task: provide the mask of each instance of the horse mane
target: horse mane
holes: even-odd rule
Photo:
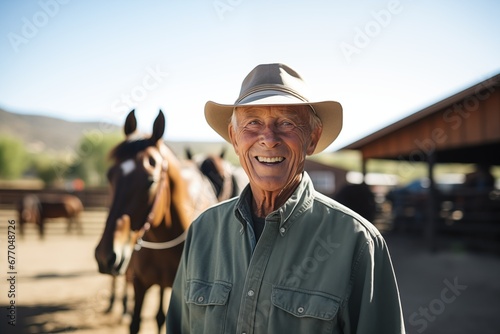
[[[148,147],[153,146],[156,144],[148,138],[140,138],[138,139],[130,140],[126,140],[122,142],[116,146],[110,151],[109,155],[110,159],[117,161],[124,161],[135,157],[139,152],[144,151]]]

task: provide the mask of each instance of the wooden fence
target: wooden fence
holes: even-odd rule
[[[37,195],[46,194],[71,194],[77,196],[82,202],[85,208],[85,209],[96,208],[105,208],[109,206],[110,202],[110,197],[108,188],[90,188],[78,191],[70,191],[62,189],[0,189],[0,208],[9,209],[14,209],[19,201],[27,194],[33,194]]]

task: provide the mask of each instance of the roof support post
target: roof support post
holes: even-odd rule
[[[434,152],[430,152],[427,156],[428,168],[428,174],[429,184],[427,200],[427,218],[424,230],[424,235],[427,246],[430,251],[434,252],[436,249],[437,217],[438,208],[439,201],[438,194],[436,190],[434,178],[434,168],[436,159]]]
[[[361,166],[362,178],[362,183],[365,184],[366,184],[367,166],[367,160],[363,155],[362,160]]]

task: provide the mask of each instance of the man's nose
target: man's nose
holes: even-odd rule
[[[273,125],[269,125],[265,127],[264,127],[260,135],[260,142],[264,145],[268,146],[269,147],[275,147],[280,141],[279,137],[275,128]]]

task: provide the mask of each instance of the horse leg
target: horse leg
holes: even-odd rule
[[[73,219],[75,219],[75,222],[77,230],[79,235],[83,235],[83,229],[81,220],[79,216],[77,216]]]
[[[39,230],[39,233],[40,239],[44,239],[45,234],[44,233],[44,218],[40,218],[38,226]]]
[[[71,230],[73,229],[73,225],[74,223],[72,217],[68,217],[67,222],[67,226],[66,233],[69,234],[70,234]]]
[[[130,322],[131,314],[132,316],[132,311],[128,301],[129,301],[129,296],[133,296],[133,286],[126,274],[123,288],[122,303],[123,306],[122,319],[124,321]]]
[[[136,278],[134,278],[134,307],[131,324],[130,325],[130,334],[137,334],[139,331],[141,319],[141,313],[144,300],[147,288]]]
[[[129,282],[125,281],[123,290],[122,301],[123,310],[122,313],[122,317],[126,316],[128,313],[128,283]]]
[[[106,313],[110,313],[113,307],[115,300],[116,278],[117,280],[116,276],[112,276],[111,287],[111,291],[109,301],[109,305],[105,312]]]
[[[163,309],[163,302],[164,292],[164,288],[160,287],[160,300],[158,312],[156,316],[156,318],[158,329],[158,334],[159,332],[160,334],[162,325],[165,323],[166,315]]]
[[[24,219],[20,218],[22,219],[19,219],[19,224],[20,234],[22,238],[24,235]]]

